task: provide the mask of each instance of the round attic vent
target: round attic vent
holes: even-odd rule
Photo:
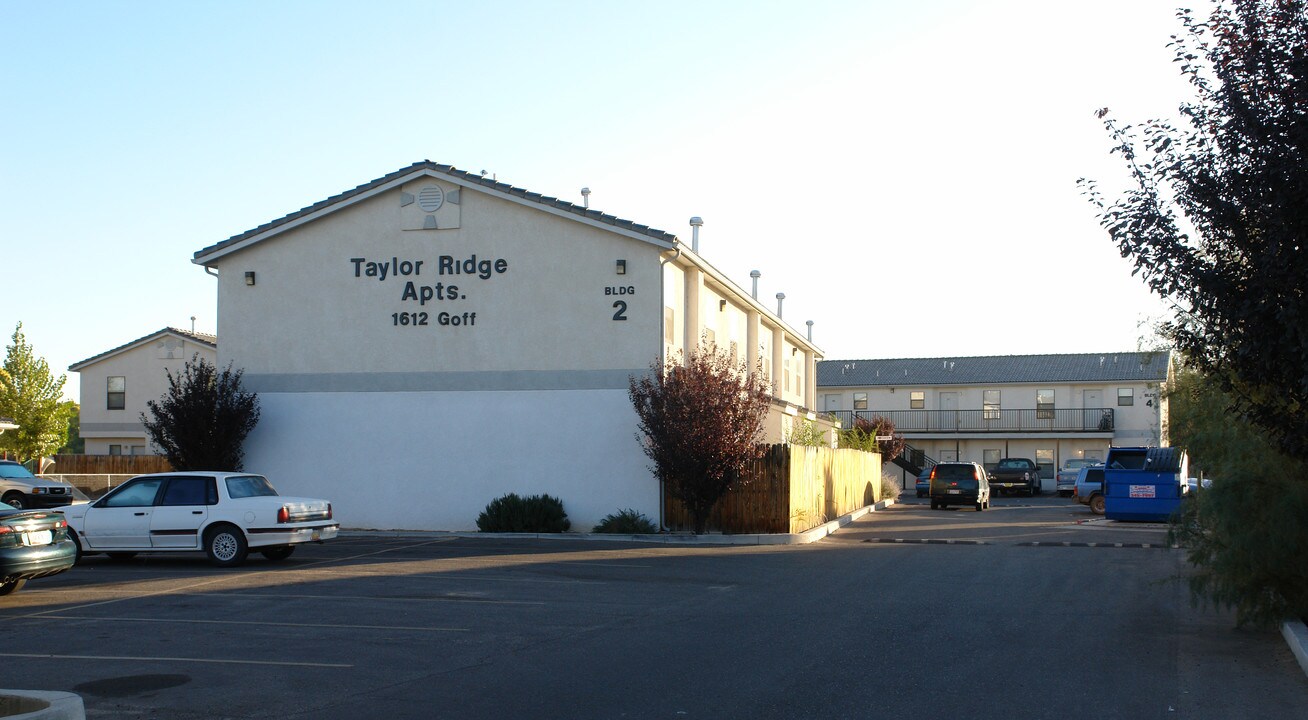
[[[444,195],[442,189],[437,186],[428,186],[421,189],[417,196],[417,203],[422,210],[429,213],[437,211],[443,205]]]

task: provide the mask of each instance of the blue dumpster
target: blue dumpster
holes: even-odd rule
[[[1177,508],[1187,489],[1188,458],[1182,449],[1168,447],[1122,447],[1109,449],[1104,466],[1104,479],[1105,517],[1112,520],[1165,522]]]

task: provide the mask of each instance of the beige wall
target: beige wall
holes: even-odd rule
[[[109,454],[111,445],[120,445],[122,454],[147,454],[156,454],[149,445],[139,416],[147,410],[147,401],[160,399],[168,389],[167,372],[180,373],[186,362],[196,355],[211,362],[216,361],[216,351],[211,347],[177,335],[166,335],[154,338],[80,368],[80,434],[86,440],[85,454]],[[112,376],[125,377],[125,407],[120,410],[107,410],[107,379]]]
[[[289,373],[391,373],[520,370],[548,371],[646,367],[660,354],[662,281],[659,275],[658,247],[480,193],[461,192],[461,227],[433,232],[402,230],[396,192],[384,193],[218,261],[220,291],[219,330],[221,358],[239,358],[248,374]],[[354,260],[391,264],[392,259],[412,263],[412,274],[368,277],[369,265]],[[442,273],[441,257],[460,263],[475,257],[487,275]],[[396,324],[394,313],[425,314],[426,326]],[[625,320],[614,320],[616,302],[626,303]],[[627,275],[615,274],[618,259],[627,261]],[[256,285],[245,285],[245,272],[255,271]],[[426,179],[406,189],[413,191],[434,181]],[[405,292],[433,295],[426,302]],[[442,324],[448,316],[460,325]]]

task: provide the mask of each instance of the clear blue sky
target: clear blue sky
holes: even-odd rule
[[[1172,114],[1188,96],[1165,44],[1179,28],[1171,2],[1120,0],[1080,3],[1004,0],[617,3],[609,2],[0,2],[0,218],[0,332],[6,345],[17,321],[54,371],[166,326],[216,330],[215,282],[189,259],[204,247],[424,158],[494,175],[501,181],[578,202],[588,185],[592,207],[689,238],[688,217],[703,216],[702,255],[746,289],[751,269],[761,270],[760,297],[786,292],[785,319],[798,330],[814,319],[814,339],[830,359],[1129,351],[1164,308],[1129,271],[1074,184],[1083,174],[1111,181],[1121,173],[1094,110],[1105,105],[1126,121]],[[76,399],[77,374],[70,373],[66,394]]]

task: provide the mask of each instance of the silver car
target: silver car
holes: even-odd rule
[[[0,460],[0,501],[19,509],[54,508],[88,500],[87,496],[68,483],[38,478],[20,464],[14,461]]]
[[[1101,460],[1073,458],[1066,461],[1062,468],[1056,473],[1056,491],[1061,496],[1072,496],[1076,489],[1076,481],[1081,468],[1101,464]]]

